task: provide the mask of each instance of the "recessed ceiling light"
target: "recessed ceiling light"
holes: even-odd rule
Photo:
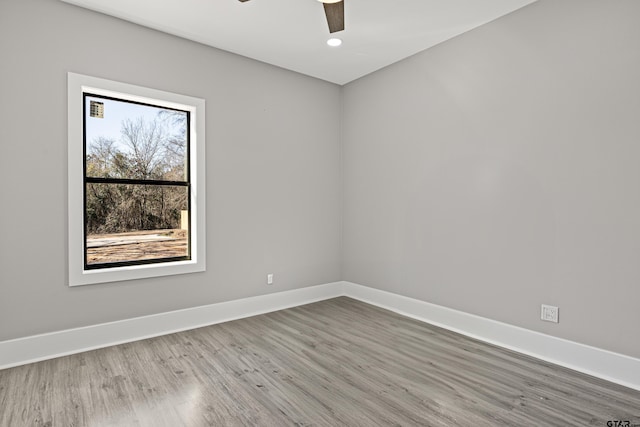
[[[335,47],[339,46],[342,44],[342,40],[338,38],[331,38],[327,40],[327,44],[330,46]]]

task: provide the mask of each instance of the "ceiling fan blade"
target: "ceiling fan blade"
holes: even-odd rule
[[[324,8],[330,33],[332,33],[344,30],[344,1],[340,1],[336,3],[323,3]]]

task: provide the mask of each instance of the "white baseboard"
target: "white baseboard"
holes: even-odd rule
[[[343,291],[346,296],[440,327],[486,342],[603,379],[640,391],[640,359],[635,358],[526,329],[400,295],[348,282],[343,282]]]
[[[0,369],[8,368],[48,359],[182,331],[266,313],[306,304],[342,295],[342,282],[331,283],[202,306],[100,324],[31,336],[0,342]]]
[[[293,307],[340,296],[346,296],[483,341],[635,389],[640,391],[640,359],[630,357],[503,323],[419,300],[348,282],[336,282],[315,286],[146,316],[4,341],[0,341],[0,370],[38,361],[215,324]]]

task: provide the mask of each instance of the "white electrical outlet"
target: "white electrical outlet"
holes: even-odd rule
[[[541,309],[541,318],[544,322],[545,321],[557,323],[559,322],[559,308],[555,306],[553,306],[542,304]]]
[[[267,277],[267,283],[268,285],[272,285],[273,283],[273,276],[275,275],[271,274],[268,274]]]

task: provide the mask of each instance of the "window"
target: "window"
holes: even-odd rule
[[[69,142],[69,282],[70,286],[205,271],[204,200],[204,100],[186,96],[77,74],[68,73]]]
[[[190,230],[188,226],[190,216],[189,135],[190,112],[182,110],[97,95],[85,91],[83,116],[84,166],[84,269],[90,269],[191,259],[190,254]]]

